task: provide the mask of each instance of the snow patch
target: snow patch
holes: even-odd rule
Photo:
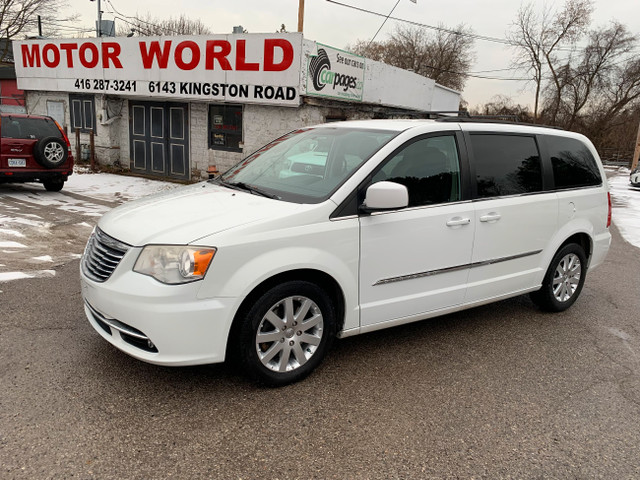
[[[19,231],[0,228],[0,235],[14,236],[17,237],[23,238],[26,236]]]
[[[33,260],[41,262],[53,262],[53,260],[51,256],[49,255],[45,255],[43,256],[37,257],[33,257]]]
[[[17,242],[7,241],[0,241],[0,248],[27,248],[27,246],[23,244]]]
[[[31,276],[25,273],[21,272],[0,272],[0,282],[4,282],[14,280],[27,278],[31,278]]]
[[[12,223],[26,226],[37,227],[44,227],[48,228],[50,225],[50,223],[39,221],[30,220],[25,218],[17,217],[11,217],[0,215],[0,223],[7,225],[8,224]]]
[[[108,201],[127,201],[143,197],[151,194],[174,189],[182,185],[163,181],[136,177],[104,173],[95,174],[93,173],[86,174],[72,175],[65,184],[65,190],[74,193]]]
[[[54,270],[36,270],[38,271],[22,272],[0,272],[0,282],[6,282],[14,280],[24,279],[31,278],[47,278],[54,277],[56,274]]]
[[[617,175],[610,177],[608,181],[612,198],[612,219],[626,241],[639,248],[640,248],[640,189],[632,187],[629,182],[629,170],[625,168],[620,168]]]

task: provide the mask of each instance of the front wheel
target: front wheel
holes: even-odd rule
[[[583,287],[586,275],[586,268],[587,262],[585,252],[580,245],[572,243],[564,246],[555,255],[544,278],[541,289],[530,294],[531,299],[543,310],[553,312],[559,312],[568,309],[577,299]]]
[[[332,342],[335,335],[335,313],[329,296],[315,284],[304,281],[290,281],[274,287],[261,296],[242,319],[238,338],[240,361],[247,373],[261,383],[273,386],[281,386],[301,380],[314,370],[321,362]]]

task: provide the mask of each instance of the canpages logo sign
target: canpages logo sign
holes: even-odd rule
[[[323,45],[322,48],[318,48],[318,54],[309,61],[307,88],[307,94],[311,95],[361,101],[362,97],[364,76],[364,58]]]

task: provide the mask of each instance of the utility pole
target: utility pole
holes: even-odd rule
[[[96,35],[99,39],[102,35],[101,24],[102,11],[101,10],[101,1],[97,0],[97,20],[96,31]],[[96,1],[94,0],[89,0],[92,1]]]
[[[638,131],[635,148],[631,169],[634,170],[638,165],[640,154],[640,124],[638,130]]]
[[[299,0],[298,17],[298,29],[297,31],[301,33],[303,32],[304,9],[304,0]]]

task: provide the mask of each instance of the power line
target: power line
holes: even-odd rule
[[[160,30],[169,31],[180,36],[181,32],[175,30],[168,27],[163,26],[146,21],[138,17],[124,14],[118,11],[110,0],[105,1],[110,5],[114,12],[116,14],[120,16],[119,19],[133,26],[140,27],[139,23],[144,23],[153,27]],[[121,17],[124,17],[135,20],[137,23],[133,23]]]
[[[425,28],[455,35],[465,36],[473,38],[511,46],[514,46],[515,44],[506,39],[504,39],[457,31],[441,27],[421,23],[396,17],[388,16],[390,19],[418,26]],[[387,15],[377,12],[332,0],[326,0],[327,2],[349,8],[381,17],[387,18]]]
[[[514,47],[518,47],[518,44],[505,38],[494,37],[449,29],[444,27],[436,26],[431,25],[395,17],[359,7],[340,2],[336,0],[326,0],[327,2],[373,15],[387,19],[388,18],[396,21],[405,23],[424,28],[447,33],[453,35],[457,35],[471,38],[500,44]],[[585,47],[577,46],[576,48],[566,47],[557,47],[556,50],[559,51],[572,52],[576,49],[581,50],[587,48]],[[635,50],[640,47],[634,47]]]

